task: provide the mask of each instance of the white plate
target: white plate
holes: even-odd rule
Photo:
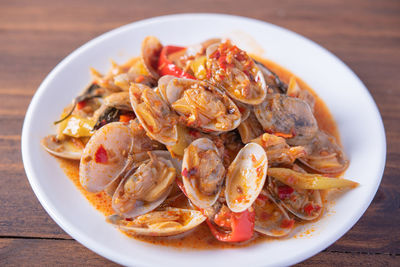
[[[33,98],[26,115],[22,133],[22,155],[27,176],[34,191],[43,206],[53,219],[72,237],[93,251],[111,260],[124,265],[147,266],[277,266],[293,264],[312,256],[332,244],[354,225],[368,207],[376,192],[383,174],[386,152],[386,143],[383,125],[378,109],[366,88],[355,74],[342,62],[328,51],[302,36],[268,23],[241,17],[213,14],[185,14],[153,18],[124,26],[102,35],[79,48],[58,64],[42,83]],[[303,229],[311,227],[316,230],[310,235],[262,243],[245,248],[218,250],[184,250],[144,243],[127,237],[105,221],[104,216],[95,210],[65,175],[54,158],[42,149],[39,142],[41,138],[54,131],[52,122],[57,119],[63,108],[90,82],[89,67],[94,67],[105,72],[110,66],[109,60],[114,59],[118,62],[123,62],[130,57],[139,55],[141,40],[148,35],[158,36],[164,44],[188,45],[213,37],[230,35],[238,45],[247,50],[258,53],[265,51],[264,56],[284,66],[305,80],[324,100],[332,112],[338,124],[344,148],[351,162],[345,176],[354,179],[362,185],[338,198],[327,216]]]

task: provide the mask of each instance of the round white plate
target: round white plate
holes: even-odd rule
[[[22,155],[27,176],[34,191],[43,206],[53,219],[72,237],[93,251],[111,260],[124,265],[145,266],[268,266],[280,266],[294,264],[314,255],[332,244],[354,225],[368,207],[376,192],[382,176],[385,162],[386,146],[383,124],[378,110],[369,92],[359,79],[347,66],[331,53],[313,42],[295,33],[271,24],[247,18],[215,14],[185,14],[153,18],[133,23],[111,31],[98,37],[79,48],[58,64],[42,83],[33,98],[26,115],[22,133]],[[41,138],[55,131],[52,122],[58,118],[64,108],[90,81],[89,66],[105,72],[110,66],[109,60],[113,59],[121,63],[133,56],[139,55],[141,42],[148,34],[156,36],[165,44],[190,45],[212,37],[229,36],[242,48],[269,58],[287,68],[307,82],[327,104],[338,124],[344,148],[352,163],[344,175],[360,183],[359,187],[340,196],[322,219],[299,230],[315,229],[312,234],[257,244],[249,247],[219,250],[200,250],[178,249],[144,243],[127,237],[105,221],[104,216],[94,209],[61,170],[56,160],[41,148],[40,143]]]

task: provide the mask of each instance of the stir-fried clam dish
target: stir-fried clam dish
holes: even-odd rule
[[[256,234],[277,237],[287,236],[298,223],[319,219],[324,211],[323,193],[331,189],[355,188],[358,183],[338,177],[348,168],[349,162],[338,140],[319,125],[315,111],[316,95],[300,86],[295,77],[283,79],[266,66],[227,40],[211,39],[199,44],[183,47],[162,45],[156,37],[150,36],[142,41],[141,56],[120,65],[114,63],[106,75],[92,69],[93,82],[67,106],[56,124],[58,133],[43,138],[42,145],[50,153],[61,158],[79,161],[79,183],[87,192],[104,192],[109,196],[114,214],[107,216],[107,221],[130,235],[151,236],[168,236],[181,234],[202,225],[208,226],[210,235],[223,242],[241,242],[252,239]]]

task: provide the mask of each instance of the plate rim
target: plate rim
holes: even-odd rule
[[[379,123],[378,127],[381,141],[383,145],[380,149],[381,159],[377,173],[379,178],[375,180],[375,186],[373,192],[370,194],[369,201],[364,202],[359,213],[353,216],[353,222],[342,229],[340,234],[319,245],[318,248],[311,251],[306,255],[302,254],[298,256],[282,262],[283,265],[291,265],[307,259],[315,255],[337,241],[355,225],[370,205],[379,187],[383,176],[386,159],[386,149],[387,145],[383,121],[377,105],[368,89],[356,74],[341,60],[334,54],[317,43],[293,31],[268,22],[248,17],[218,13],[180,13],[154,17],[129,23],[106,32],[88,41],[73,51],[60,61],[47,75],[40,85],[32,98],[26,113],[22,128],[21,143],[22,160],[27,178],[35,194],[42,206],[54,221],[69,235],[74,239],[97,254],[119,264],[130,265],[132,261],[125,261],[115,256],[112,252],[97,245],[91,238],[68,222],[61,219],[61,214],[58,214],[56,207],[49,203],[34,174],[33,175],[32,164],[29,154],[29,135],[30,123],[32,120],[32,114],[52,77],[57,75],[60,71],[69,61],[78,56],[93,45],[105,39],[111,38],[115,35],[128,29],[135,28],[139,28],[148,24],[172,21],[182,19],[189,17],[204,18],[245,20],[258,24],[264,24],[295,36],[304,40],[316,48],[322,50],[343,67],[361,84],[374,112],[376,118]],[[149,266],[144,262],[138,262],[138,266]],[[79,231],[79,235],[75,233]]]

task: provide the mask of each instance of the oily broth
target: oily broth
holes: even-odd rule
[[[166,237],[132,236],[136,239],[145,242],[160,245],[191,249],[236,248],[245,246],[249,246],[258,243],[268,241],[278,240],[281,238],[268,237],[255,232],[254,237],[250,240],[243,243],[233,244],[221,242],[215,239],[212,235],[206,223],[203,223],[191,231],[176,236]],[[108,216],[114,213],[111,203],[111,197],[104,192],[96,193],[92,193],[85,190],[81,185],[79,179],[79,162],[60,158],[57,158],[61,167],[65,173],[90,203],[100,212],[104,214],[104,216]],[[314,114],[320,128],[335,137],[338,144],[340,144],[340,139],[338,130],[335,121],[323,100],[303,81],[296,76],[296,80],[301,88],[309,91],[315,98]],[[276,63],[269,60],[263,59],[256,57],[257,60],[261,62],[279,76],[281,80],[288,84],[290,77],[294,76],[291,72],[280,66]],[[174,201],[173,206],[178,207],[187,207],[187,201],[185,197],[181,197]],[[308,223],[307,221],[300,222],[296,221],[294,227]],[[322,192],[322,196],[326,195]],[[317,221],[318,219],[309,222]]]

